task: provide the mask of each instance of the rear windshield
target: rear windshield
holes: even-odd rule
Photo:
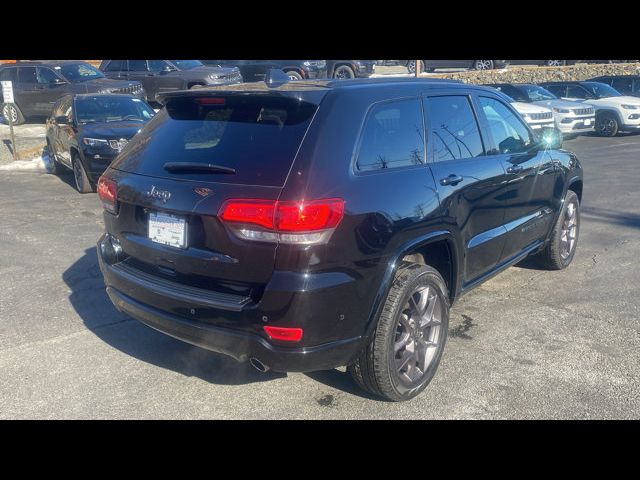
[[[292,98],[253,95],[249,96],[205,97],[189,97],[171,100],[134,138],[112,165],[113,168],[145,175],[216,182],[276,186],[283,185],[296,153],[317,106]],[[235,169],[235,173],[177,171],[169,172],[163,166],[168,162],[178,162],[216,165]]]

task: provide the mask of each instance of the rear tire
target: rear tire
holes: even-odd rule
[[[414,60],[409,60],[406,65],[409,74],[414,75],[415,75],[416,69],[416,61]],[[424,63],[421,59],[419,62],[420,71],[421,73],[425,71],[424,64]]]
[[[548,244],[537,256],[538,261],[545,267],[551,270],[560,270],[566,268],[571,262],[574,256],[577,246],[579,233],[580,219],[580,203],[577,194],[570,189],[565,196],[562,209],[551,234]]]
[[[431,267],[413,263],[403,263],[397,273],[386,299],[373,336],[369,344],[365,346],[354,363],[347,368],[357,384],[366,391],[391,401],[405,401],[415,397],[426,388],[434,376],[440,361],[447,338],[449,319],[449,305],[447,289],[444,280],[437,270]]]
[[[607,137],[614,137],[618,133],[619,129],[619,125],[617,117],[611,113],[606,112],[596,116],[596,120],[595,131],[598,136]]]
[[[89,193],[94,191],[93,187],[78,155],[75,152],[72,156],[72,161],[73,171],[76,188],[80,193]]]
[[[566,61],[564,60],[545,60],[545,66],[555,67],[558,66],[562,66],[566,65]]]
[[[25,119],[20,109],[17,105],[13,104],[3,104],[2,109],[2,115],[4,118],[6,123],[9,124],[9,118],[11,118],[14,125],[20,125],[24,123]]]
[[[473,64],[473,68],[476,70],[490,70],[494,68],[494,64],[493,60],[475,60]]]

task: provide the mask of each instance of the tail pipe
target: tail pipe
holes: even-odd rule
[[[250,364],[254,367],[254,368],[262,373],[267,373],[270,369],[271,368],[267,366],[261,362],[261,361],[254,357],[253,357],[249,359]]]

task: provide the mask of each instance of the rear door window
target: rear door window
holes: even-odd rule
[[[484,149],[477,121],[470,103],[469,97],[461,95],[455,96],[444,96],[430,97],[426,99],[426,115],[428,119],[431,136],[430,156],[434,162],[477,157],[484,154]]]
[[[377,104],[371,109],[366,119],[356,163],[357,171],[367,171],[404,167],[424,164],[424,133],[421,108],[419,99],[407,99]]]
[[[18,75],[20,83],[29,84],[35,84],[39,82],[37,82],[36,67],[20,67]]]
[[[189,180],[275,186],[283,185],[305,133],[317,108],[316,105],[288,97],[253,95],[232,96],[223,97],[188,97],[170,100],[165,107],[132,140],[112,167],[121,170],[152,176],[177,178]],[[236,169],[236,174],[190,172],[169,172],[162,167],[168,162],[211,164]]]
[[[131,71],[147,71],[147,65],[146,60],[129,60],[128,63],[128,70]]]
[[[0,72],[0,81],[11,81],[15,83],[17,80],[17,68],[6,68],[1,71]]]

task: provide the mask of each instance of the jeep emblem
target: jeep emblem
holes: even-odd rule
[[[146,192],[146,196],[149,198],[154,198],[160,200],[164,203],[168,203],[167,202],[171,197],[171,192],[165,190],[161,190],[157,189],[154,185],[152,185],[150,190]]]

